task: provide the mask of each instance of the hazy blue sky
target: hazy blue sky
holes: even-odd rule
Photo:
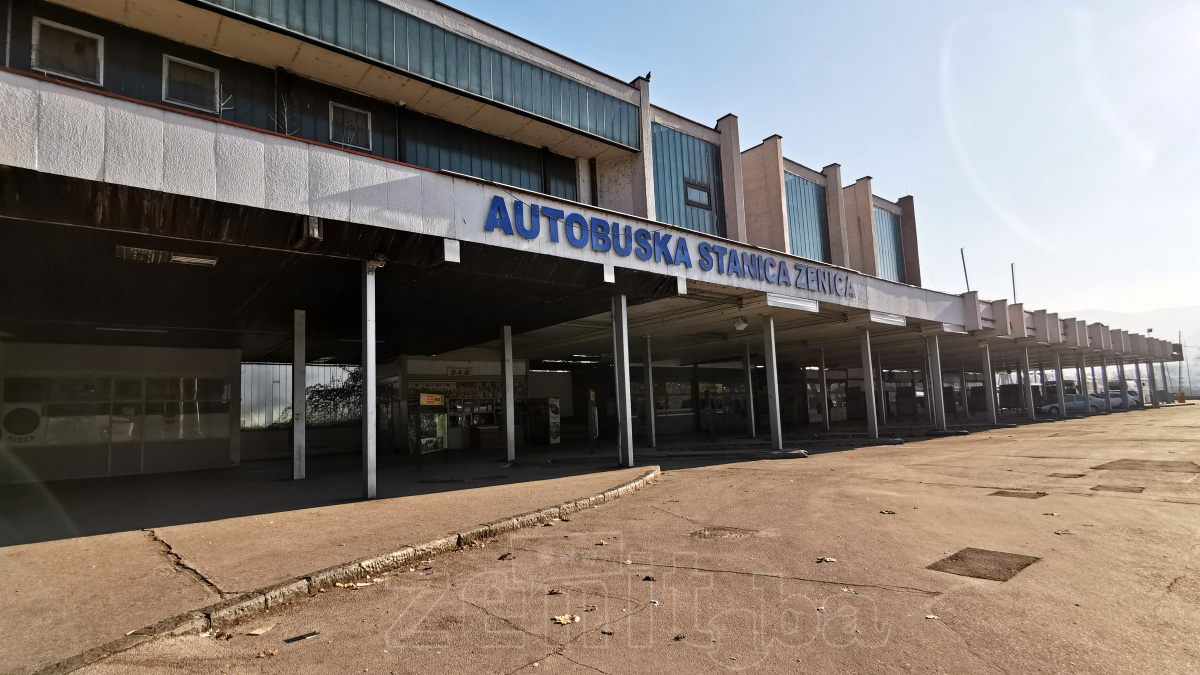
[[[1101,308],[1125,312],[1198,305],[1200,255],[1197,195],[1200,173],[1200,3],[1115,0],[1110,2],[838,1],[834,2],[609,0],[602,2],[449,0],[453,6],[624,80],[652,71],[653,103],[709,125],[729,111],[739,116],[744,149],[775,133],[783,135],[786,156],[813,168],[839,162],[846,182],[871,174],[876,194],[888,198],[915,195],[924,284],[945,292],[965,290],[958,249],[965,246],[972,288],[988,299],[1010,298],[1009,262],[1017,262],[1017,298],[1029,306],[1067,311]]]

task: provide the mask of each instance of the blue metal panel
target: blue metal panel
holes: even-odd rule
[[[785,172],[784,177],[790,253],[816,261],[829,262],[831,257],[828,230],[826,191],[824,187],[795,174]]]
[[[876,244],[876,253],[879,278],[905,283],[904,261],[900,220],[899,216],[877,206],[873,207],[875,224],[874,229]]]
[[[656,216],[659,221],[710,234],[725,236],[725,230],[720,155],[718,146],[654,122],[652,126],[652,137]],[[689,204],[685,196],[687,184],[707,191],[710,199],[709,209]]]
[[[378,0],[197,0],[310,38],[325,42],[362,57],[387,64],[411,74],[574,128],[630,148],[640,148],[637,106],[564,77],[559,74],[524,61],[403,12]]]

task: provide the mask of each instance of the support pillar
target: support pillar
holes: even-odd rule
[[[778,376],[773,317],[768,314],[763,314],[763,328],[765,367],[765,374],[767,383],[768,407],[770,423],[771,447],[775,450],[783,450],[781,425]]]
[[[508,324],[502,327],[501,344],[501,369],[503,393],[503,429],[505,437],[505,455],[508,462],[515,461],[516,438],[515,433],[515,387],[513,367],[513,349],[512,328]]]
[[[990,356],[990,346],[985,342],[981,344],[981,350],[982,364],[986,403],[988,418],[990,424],[995,426],[998,422],[997,413],[997,402],[995,378]]]
[[[917,375],[917,371],[914,369],[909,371],[910,375],[910,383],[912,391],[913,403],[913,417],[915,418],[920,417],[916,408]]]
[[[887,395],[884,379],[884,371],[878,351],[875,356],[879,377],[879,393],[878,400],[880,417],[879,424],[887,426],[888,409],[887,402],[888,404]]]
[[[1030,368],[1029,352],[1028,347],[1022,347],[1022,360],[1021,364],[1023,379],[1023,393],[1025,400],[1027,417],[1031,420],[1036,420],[1036,413],[1033,396]]]
[[[1077,355],[1077,375],[1079,379],[1080,389],[1085,404],[1084,409],[1084,415],[1090,416],[1092,414],[1091,410],[1090,391],[1086,376],[1086,369],[1084,363],[1085,359],[1082,352]]]
[[[618,461],[621,466],[630,467],[634,466],[632,425],[631,426],[632,412],[629,361],[629,348],[626,295],[622,294],[613,295],[611,315],[614,346],[614,368],[615,366],[618,428]]]
[[[826,431],[831,430],[828,383],[825,356],[825,349],[821,346],[820,353],[820,384],[822,399],[821,406],[823,422],[823,426]]]
[[[1130,401],[1127,380],[1127,373],[1125,363],[1123,357],[1117,356],[1117,363],[1119,374],[1120,393],[1123,410],[1128,411],[1130,408]]]
[[[367,260],[363,265],[362,304],[362,397],[361,402],[362,410],[363,495],[367,499],[374,499],[377,495],[377,469],[376,460],[377,438],[377,392],[376,341],[376,308],[375,275],[381,264],[374,260]]]
[[[1149,382],[1150,396],[1151,405],[1155,408],[1159,407],[1159,400],[1156,378],[1152,361],[1147,361],[1147,370]],[[1143,403],[1145,403],[1145,399],[1143,399]]]
[[[306,338],[306,314],[304,310],[294,310],[294,324],[292,378],[293,471],[293,480],[304,480],[306,473]]]
[[[1171,382],[1169,376],[1169,371],[1166,369],[1165,360],[1159,363],[1164,389],[1168,395],[1166,403],[1170,403],[1173,399],[1172,395]]]
[[[879,429],[877,411],[878,404],[875,392],[875,383],[870,344],[870,333],[868,328],[864,327],[860,329],[860,338],[864,393],[864,399],[869,437],[874,439],[879,438]]]
[[[1147,398],[1143,387],[1141,375],[1141,366],[1140,361],[1135,358],[1133,362],[1136,390],[1138,397],[1144,406],[1146,404]]]
[[[654,390],[652,367],[652,360],[651,337],[647,334],[644,338],[644,363],[643,368],[645,395],[646,432],[649,448],[656,448],[656,428]]]
[[[929,381],[932,398],[927,394],[926,398],[931,406],[935,428],[943,431],[947,429],[947,425],[944,401],[944,393],[942,377],[942,368],[940,358],[940,348],[938,336],[934,334],[925,336],[926,348],[926,357],[929,364]]]
[[[926,416],[929,421],[934,423],[936,428],[936,417],[934,412],[931,371],[928,353],[928,341],[926,345],[925,367],[922,373],[922,382],[926,412]]]
[[[967,373],[964,362],[960,362],[959,376],[960,380],[962,401],[964,417],[970,421],[971,413],[968,393]]]
[[[1105,403],[1106,412],[1112,413],[1112,400],[1110,392],[1108,377],[1108,367],[1106,358],[1101,354],[1101,374],[1102,396]]]
[[[1065,389],[1063,379],[1063,370],[1061,362],[1061,354],[1057,349],[1054,353],[1054,367],[1056,379],[1056,391],[1060,407],[1060,411],[1059,415],[1060,419],[1066,419],[1068,415],[1065,397]]]
[[[747,432],[750,438],[756,438],[756,418],[754,389],[753,366],[751,360],[750,347],[748,343],[743,345],[743,358],[742,358],[746,392],[746,403],[745,407],[747,416]]]

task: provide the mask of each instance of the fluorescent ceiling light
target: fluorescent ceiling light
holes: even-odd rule
[[[819,305],[817,301],[809,299],[799,298],[768,293],[766,297],[766,304],[770,307],[784,308],[809,312],[819,312]]]
[[[190,255],[184,254],[172,253],[169,261],[173,263],[212,267],[217,264],[218,259],[214,257]]]
[[[871,322],[897,326],[906,326],[906,316],[893,313],[874,311],[869,311],[869,319]]]
[[[143,328],[113,327],[106,327],[98,326],[94,329],[98,331],[113,332],[146,333],[163,334],[169,332],[165,329]]]

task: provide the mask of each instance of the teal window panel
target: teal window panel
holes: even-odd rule
[[[827,262],[831,261],[828,227],[826,192],[825,187],[794,174],[785,172],[784,178],[790,253],[816,261]]]
[[[878,274],[879,278],[905,283],[904,262],[900,221],[899,216],[885,209],[875,206],[873,210],[875,223],[874,228]]]
[[[656,216],[659,221],[716,236],[725,236],[723,193],[719,147],[713,144],[655,122],[652,126],[652,138]],[[702,206],[703,199],[688,199],[689,191],[707,192],[709,207]]]
[[[581,84],[558,73],[521,60],[406,13],[380,0],[197,0],[202,3],[225,9],[335,46],[368,59],[552,121],[636,150],[640,148],[638,106]]]

